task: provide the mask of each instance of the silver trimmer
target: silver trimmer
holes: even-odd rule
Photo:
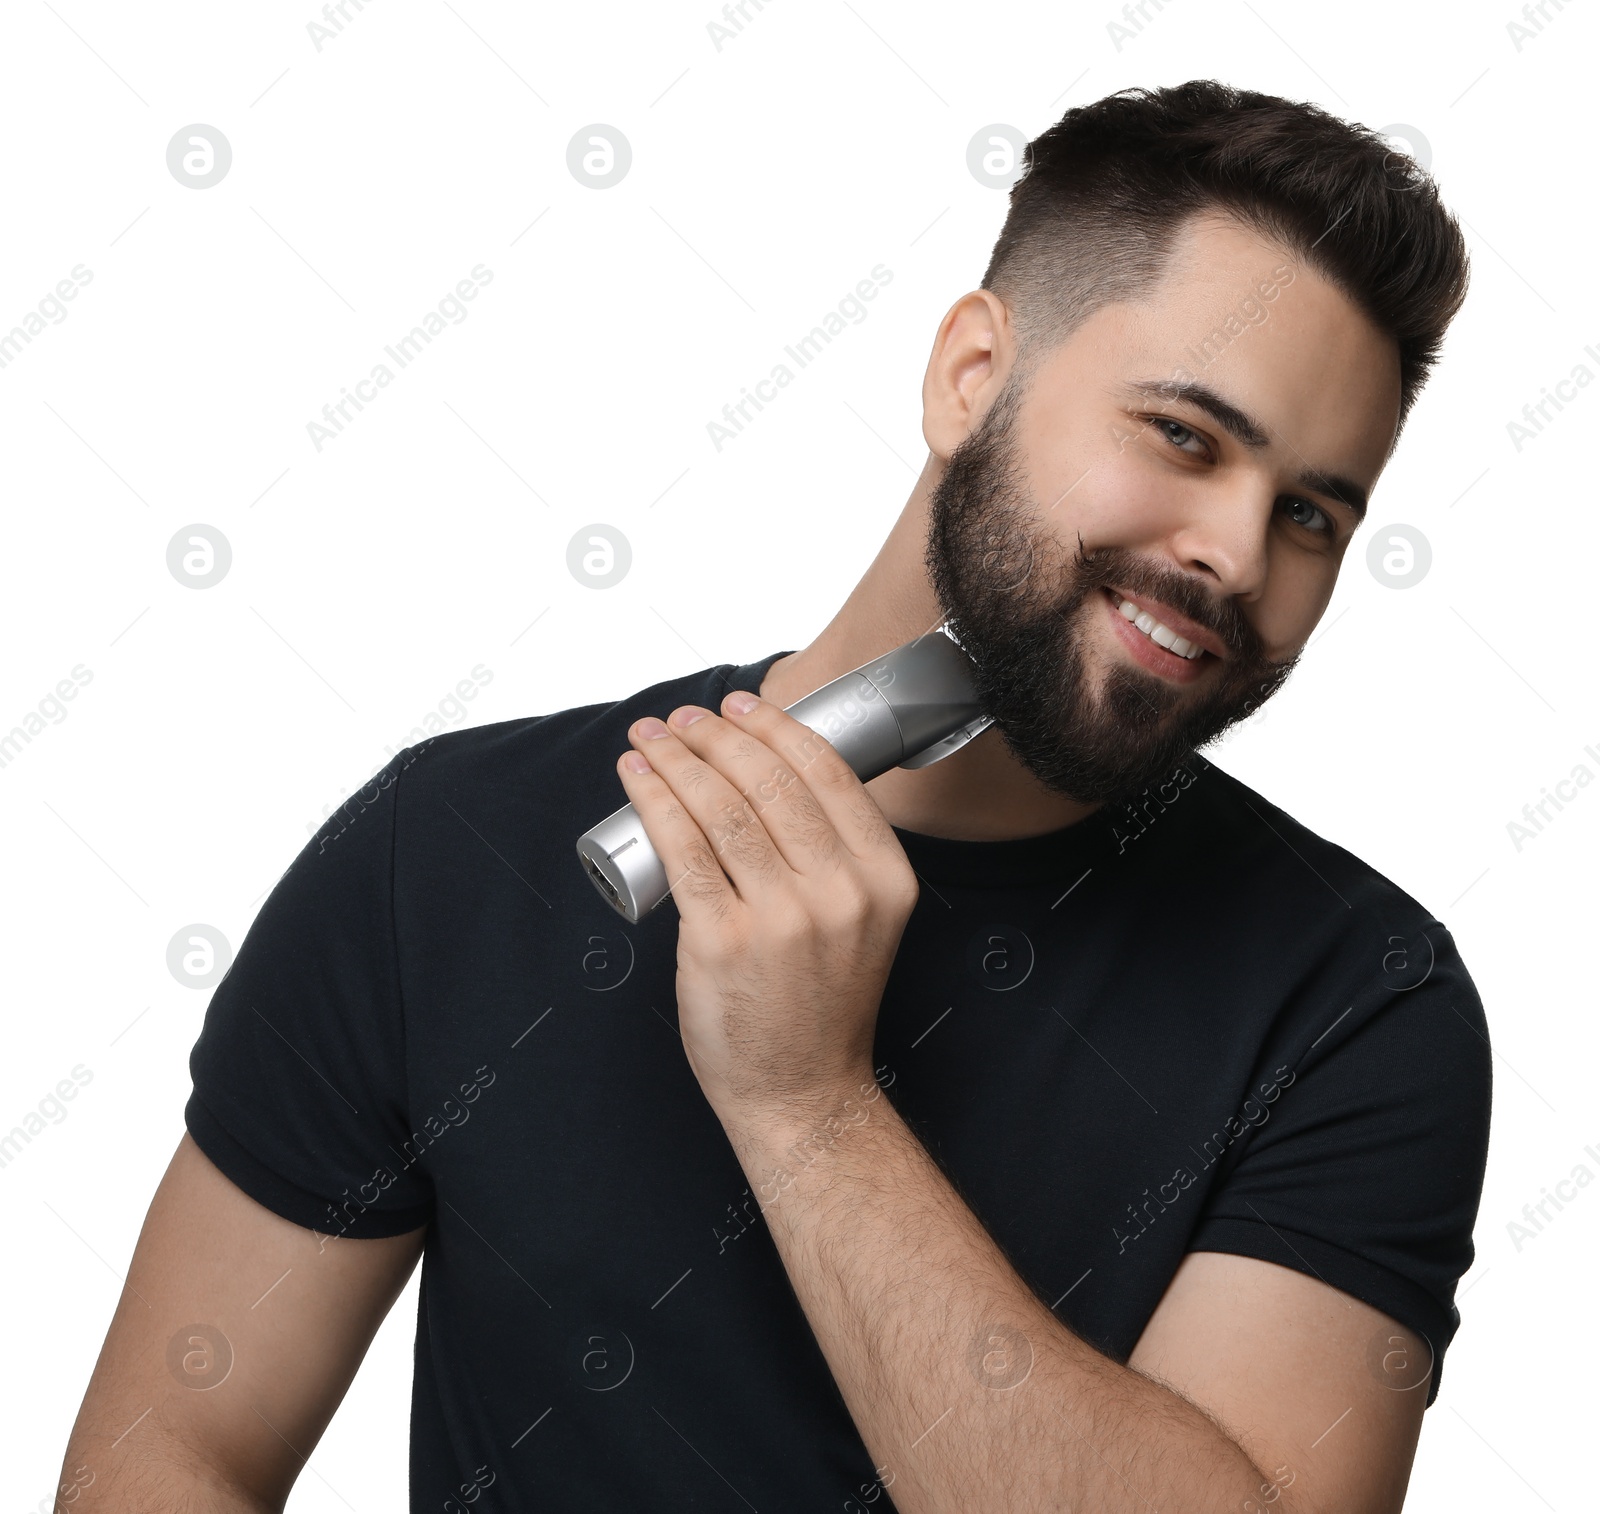
[[[788,707],[785,712],[828,741],[864,783],[896,766],[909,769],[923,768],[962,748],[993,722],[976,704],[972,662],[945,623],[938,628],[829,683]],[[577,841],[577,853],[598,891],[625,919],[635,924],[669,895],[671,883],[632,803],[627,803],[586,832]],[[782,754],[799,771],[809,759],[803,752]]]

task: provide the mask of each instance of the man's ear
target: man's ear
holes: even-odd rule
[[[1009,312],[1003,302],[989,290],[975,290],[959,298],[941,321],[925,373],[923,385],[923,435],[932,455],[946,463],[953,451],[975,428],[1002,389],[1016,359],[1016,344]]]

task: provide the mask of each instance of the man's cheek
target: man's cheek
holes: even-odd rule
[[[1175,513],[1187,504],[1185,481],[1169,476],[1148,457],[1149,438],[1142,438],[1125,452],[1082,476],[1081,481],[1045,515],[1044,526],[1073,547],[1081,534],[1086,552],[1105,547],[1146,552],[1173,529]]]

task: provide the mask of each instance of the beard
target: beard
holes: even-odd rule
[[[956,637],[975,665],[977,697],[1015,758],[1047,788],[1088,805],[1118,802],[1167,777],[1198,749],[1253,712],[1283,685],[1299,657],[1275,663],[1237,604],[1165,562],[1117,547],[1069,550],[1041,526],[1012,431],[1020,393],[1008,385],[974,431],[955,451],[932,497],[924,567]],[[1197,685],[1177,685],[1117,658],[1095,688],[1085,665],[1088,627],[1103,612],[1104,589],[1113,588],[1169,605],[1219,637],[1229,655]]]

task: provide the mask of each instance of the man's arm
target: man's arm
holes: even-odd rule
[[[679,1026],[690,1065],[760,1200],[786,1270],[846,1403],[900,1514],[964,1514],[974,1508],[1282,1512],[1293,1514],[1385,1514],[1399,1505],[1421,1415],[1418,1405],[1373,1377],[1363,1341],[1394,1322],[1244,1267],[1190,1266],[1142,1360],[1160,1362],[1174,1385],[1108,1359],[1062,1325],[1028,1287],[888,1101],[880,1097],[870,1067],[879,1006],[919,885],[891,826],[834,747],[749,690],[731,692],[720,717],[693,705],[635,722],[617,770],[666,869],[680,914],[677,991]],[[1351,1412],[1307,1446],[1302,1431],[1332,1395]],[[1269,1370],[1276,1396],[1245,1386],[1263,1351],[1288,1362]],[[1254,1291],[1217,1289],[1218,1277],[1255,1278]],[[1298,1456],[1308,1475],[1289,1477]]]
[[[245,1514],[281,1509],[294,1481],[347,1389],[369,1344],[420,1255],[425,1228],[389,1239],[331,1239],[286,1221],[249,1198],[217,1169],[185,1133],[154,1198],[131,1262],[125,1287],[69,1440],[57,1508],[71,1513],[142,1508]]]
[[[1200,1251],[1186,1256],[1130,1357],[1130,1365],[1201,1405],[1230,1431],[1269,1477],[1245,1514],[1271,1509],[1349,1510],[1356,1514],[1398,1514],[1404,1498],[1428,1396],[1433,1364],[1426,1342],[1377,1309],[1300,1271],[1241,1255]],[[1293,1489],[1278,1500],[1272,1488]]]
[[[1125,1368],[1074,1336],[1035,1296],[889,1103],[869,1089],[849,1117],[815,1132],[753,1123],[728,1129],[799,1299],[890,1497],[902,1514],[961,1514],[973,1510],[1213,1511],[1217,1514],[1385,1514],[1400,1509],[1428,1387],[1399,1392],[1373,1376],[1369,1346],[1380,1333],[1398,1335],[1414,1353],[1419,1343],[1385,1315],[1312,1278],[1248,1258],[1201,1252],[1187,1257]]]

